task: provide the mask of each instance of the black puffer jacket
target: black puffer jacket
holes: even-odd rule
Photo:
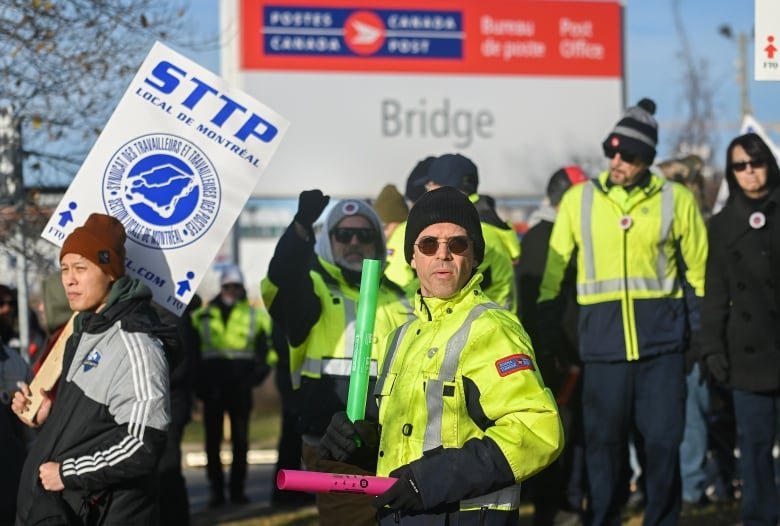
[[[168,369],[160,340],[150,336],[161,324],[150,303],[151,294],[148,288],[132,278],[122,277],[113,285],[105,309],[100,313],[84,312],[78,315],[64,353],[63,370],[53,407],[26,459],[18,492],[17,525],[54,524],[156,524],[158,519],[155,468],[165,444],[165,432],[170,421]],[[39,480],[39,466],[47,461],[60,462],[60,475],[66,489],[60,493],[45,491]]]

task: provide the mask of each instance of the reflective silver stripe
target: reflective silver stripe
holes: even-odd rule
[[[414,310],[411,303],[410,299],[404,295],[398,295],[397,299],[401,304],[403,306],[408,317],[414,318]]]
[[[604,293],[611,293],[623,291],[627,285],[628,289],[634,291],[660,291],[671,294],[675,291],[678,284],[677,279],[672,277],[662,279],[633,277],[625,279],[617,278],[586,283],[581,283],[577,284],[577,290],[579,295],[592,295]]]
[[[461,500],[460,505],[460,510],[463,511],[479,509],[485,507],[492,509],[511,510],[518,509],[520,505],[521,491],[521,484],[516,484],[479,497]]]
[[[663,248],[669,236],[673,217],[674,207],[674,198],[672,185],[664,181],[661,191],[661,218],[658,246],[657,244],[658,255],[656,263],[656,271],[660,286],[660,281],[666,275],[669,262],[666,253]]]
[[[352,360],[351,358],[325,358],[321,359],[306,357],[298,374],[305,373],[316,376],[328,375],[329,376],[350,376]],[[377,361],[372,359],[370,363],[370,376],[376,377],[378,366]]]
[[[374,393],[377,396],[381,394],[386,378],[396,354],[398,346],[404,335],[414,320],[410,320],[398,328],[395,332],[392,341],[385,354],[382,373],[376,383]]]
[[[318,376],[321,374],[322,366],[322,360],[319,358],[313,358],[308,356],[304,358],[304,359],[299,369],[293,373],[293,377],[297,373],[298,378],[299,382],[303,372],[306,372],[313,375]]]
[[[356,316],[356,302],[346,297],[338,287],[334,286],[328,286],[331,294],[340,298],[344,308],[345,325],[344,328],[344,356],[349,357],[353,356]]]
[[[595,261],[593,252],[592,233],[592,215],[594,192],[594,183],[586,183],[583,189],[581,205],[581,232],[585,280],[590,281],[595,280]]]
[[[256,311],[254,307],[250,307],[249,312],[250,322],[246,345],[248,350],[253,347],[253,342],[255,334],[257,324],[256,315]]]
[[[322,375],[339,376],[350,376],[352,365],[352,358],[329,358],[322,360]],[[369,375],[372,377],[376,377],[378,370],[378,362],[371,358]]]
[[[499,305],[491,302],[478,305],[471,310],[463,323],[447,342],[444,350],[445,354],[439,372],[438,379],[427,379],[426,392],[426,400],[428,419],[425,430],[423,450],[427,451],[442,445],[441,433],[443,406],[443,383],[454,380],[461,354],[468,340],[471,325],[480,315],[490,309],[502,309]]]
[[[328,286],[329,292],[340,299],[344,307],[345,320],[344,335],[345,344],[344,352],[345,356],[350,358],[353,354],[354,338],[354,328],[356,316],[355,302],[345,297],[338,287],[332,286]],[[320,358],[314,358],[307,355],[299,368],[291,370],[291,381],[293,389],[298,389],[301,384],[301,378],[303,372],[313,376],[318,377],[323,374],[323,360]],[[371,370],[376,372],[378,365],[372,362]],[[341,374],[332,374],[335,376],[341,376]]]

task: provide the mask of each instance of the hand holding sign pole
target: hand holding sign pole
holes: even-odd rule
[[[355,328],[354,344],[346,413],[352,422],[365,418],[365,408],[369,378],[371,358],[371,349],[375,319],[379,284],[381,272],[380,261],[371,259],[364,259],[362,270],[360,290]]]

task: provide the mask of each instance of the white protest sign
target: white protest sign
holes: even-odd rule
[[[60,246],[71,231],[84,223],[91,212],[110,214],[122,222],[127,232],[126,272],[149,286],[157,303],[178,315],[183,312],[286,132],[289,123],[277,113],[244,92],[229,86],[224,80],[158,42],[152,48],[42,233],[42,237]]]

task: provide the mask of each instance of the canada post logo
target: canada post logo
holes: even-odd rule
[[[419,59],[463,59],[463,36],[462,13],[455,11],[381,9],[354,9],[319,7],[275,6],[269,5],[263,8],[263,36],[264,54],[271,56],[326,56],[353,57],[366,56]]]
[[[170,134],[151,134],[138,137],[121,146],[112,156],[105,170],[102,182],[103,201],[109,214],[122,222],[130,239],[147,247],[163,249],[173,249],[188,245],[206,233],[215,220],[221,201],[221,189],[215,168],[204,152],[188,140]]]

